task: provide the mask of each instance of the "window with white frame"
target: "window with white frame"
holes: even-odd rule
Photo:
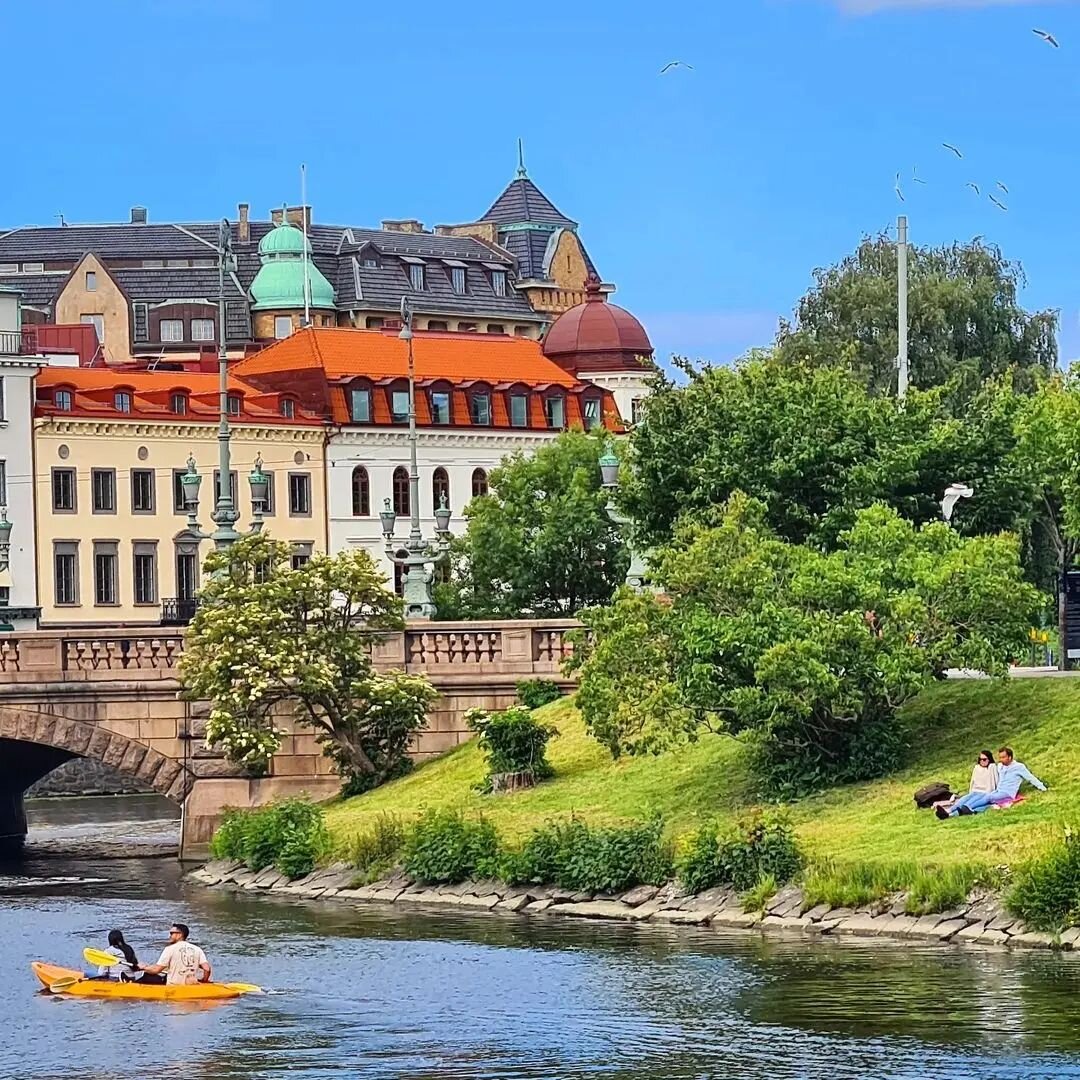
[[[180,342],[184,340],[184,324],[182,319],[162,319],[159,324],[160,338],[161,342]]]
[[[196,318],[191,320],[191,341],[211,341],[215,340],[215,321],[211,318]]]

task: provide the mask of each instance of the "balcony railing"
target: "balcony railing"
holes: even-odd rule
[[[192,621],[198,606],[198,599],[169,598],[162,601],[162,609],[161,626],[186,626]]]
[[[5,331],[0,331],[0,355],[13,356],[17,356],[23,354],[22,335],[19,331]]]

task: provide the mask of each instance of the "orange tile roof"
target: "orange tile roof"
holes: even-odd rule
[[[328,381],[363,376],[373,379],[406,377],[408,369],[408,344],[399,338],[396,331],[362,330],[343,328],[306,328],[237,363],[233,370],[242,377],[322,368]],[[575,378],[543,355],[539,342],[523,338],[478,334],[416,331],[413,342],[417,379],[444,379],[456,382],[483,380],[490,382],[519,382],[531,385],[555,384],[568,388],[582,385]]]

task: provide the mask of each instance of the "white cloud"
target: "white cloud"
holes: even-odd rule
[[[1046,0],[831,0],[844,13],[856,15],[869,15],[884,11],[904,9],[970,9],[1007,6],[1019,6],[1046,2]]]

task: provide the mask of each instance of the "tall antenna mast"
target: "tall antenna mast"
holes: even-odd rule
[[[308,211],[306,193],[306,165],[301,163],[301,205],[303,240],[304,307],[304,327],[310,326],[310,301],[311,297],[308,258]]]
[[[906,215],[900,215],[897,220],[898,232],[897,252],[898,286],[897,304],[898,314],[898,355],[897,359],[898,375],[897,395],[901,401],[906,397],[909,381],[908,330],[908,223]]]

